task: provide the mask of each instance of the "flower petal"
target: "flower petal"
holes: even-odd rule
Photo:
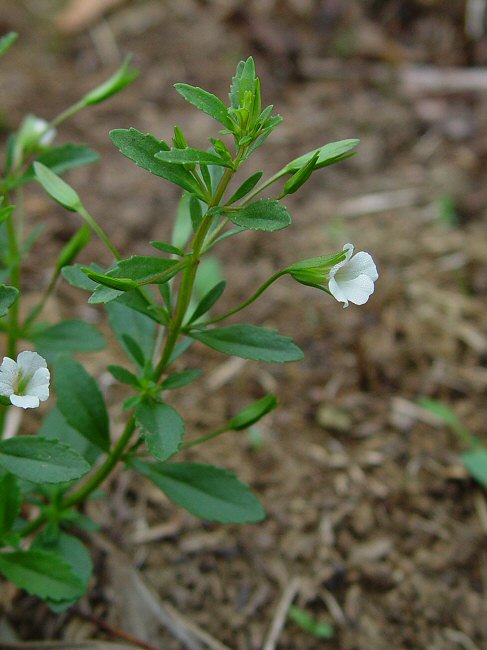
[[[10,396],[10,400],[13,405],[24,409],[31,408],[35,408],[39,406],[39,398],[34,396],[29,395],[21,396],[13,394]]]
[[[329,281],[328,287],[331,294],[337,301],[345,303],[343,307],[348,307],[348,302],[347,298],[341,288],[341,287],[335,279],[334,277],[331,277]]]
[[[368,276],[363,274],[349,281],[344,281],[339,283],[340,288],[347,300],[357,305],[361,305],[366,303],[371,295],[374,291],[374,281]]]
[[[340,269],[346,265],[348,265],[350,259],[352,255],[354,250],[354,246],[350,243],[343,245],[343,250],[346,254],[345,259],[339,262],[330,269],[329,276],[332,279]]]
[[[40,368],[46,368],[47,364],[44,358],[37,353],[32,351],[24,351],[18,354],[17,360],[17,364],[20,371],[23,377],[33,376],[36,371]]]
[[[38,397],[40,401],[46,401],[49,396],[50,371],[46,368],[39,368],[34,374],[28,383],[25,389],[25,394]]]
[[[18,373],[18,369],[17,364],[14,360],[8,357],[4,357],[3,361],[0,367],[0,382],[4,382],[12,386],[17,377]]]
[[[14,392],[12,384],[10,382],[0,381],[0,395],[2,396],[6,396],[8,397]]]
[[[340,271],[340,278],[346,281],[357,277],[363,274],[369,276],[374,281],[378,279],[378,274],[376,266],[370,254],[365,252],[359,252],[351,258],[347,265]]]

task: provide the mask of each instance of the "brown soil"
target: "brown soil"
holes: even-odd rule
[[[403,72],[429,64],[440,78],[446,66],[478,66],[487,63],[487,39],[469,40],[463,28],[464,2],[249,1],[211,2],[183,0],[125,2],[74,34],[62,34],[53,21],[62,2],[2,2],[0,30],[17,29],[22,39],[3,61],[0,75],[1,123],[14,128],[27,109],[48,119],[106,76],[119,62],[118,50],[131,53],[142,74],[138,82],[110,102],[79,115],[61,131],[60,139],[86,142],[102,153],[102,162],[68,176],[92,211],[126,254],[149,252],[148,240],[168,238],[178,192],[132,165],[108,143],[109,128],[134,126],[169,139],[173,124],[180,124],[192,143],[203,147],[215,124],[188,107],[171,86],[178,81],[193,83],[224,97],[237,59],[254,54],[266,98],[286,120],[255,157],[254,167],[274,171],[293,157],[324,142],[358,136],[362,141],[358,157],[314,175],[308,189],[287,201],[295,219],[292,228],[275,234],[248,233],[220,248],[229,283],[221,309],[235,305],[275,270],[297,259],[333,251],[349,241],[373,254],[381,272],[376,292],[366,306],[345,309],[320,292],[282,280],[245,314],[246,321],[274,327],[295,338],[306,354],[304,362],[282,366],[235,363],[198,346],[188,357],[187,366],[204,365],[205,375],[186,396],[174,398],[192,433],[202,433],[266,391],[276,391],[281,407],[257,427],[262,445],[256,449],[247,433],[232,434],[185,454],[188,459],[218,464],[237,471],[259,494],[269,516],[263,524],[245,527],[208,525],[178,510],[146,483],[122,473],[111,482],[112,497],[89,508],[102,525],[102,537],[122,549],[162,598],[220,642],[235,650],[261,650],[283,593],[291,582],[296,588],[295,604],[336,629],[333,641],[319,641],[289,620],[279,634],[278,650],[404,650],[473,650],[487,647],[486,551],[487,513],[484,492],[467,477],[458,455],[462,448],[454,436],[415,405],[419,396],[435,397],[451,407],[479,437],[486,431],[487,285],[487,198],[485,183],[487,93],[483,90],[437,90],[405,83]],[[110,638],[68,612],[60,617],[47,616],[45,606],[5,586],[1,601],[20,638]],[[57,209],[35,188],[25,196],[30,223],[47,222],[25,281],[35,296],[46,281],[45,264],[77,225],[76,217]],[[135,634],[136,626],[124,613],[127,604],[114,587],[117,571],[107,563],[106,541],[93,545],[98,574],[84,608]],[[86,305],[84,295],[62,286],[50,307],[52,319],[68,314],[98,322],[102,314]],[[165,650],[187,647],[152,620],[145,629],[146,640]],[[90,356],[91,369],[100,376],[107,358],[104,353]],[[103,249],[95,243],[86,258],[106,261]],[[455,207],[456,224],[445,219],[447,202]],[[114,403],[118,396],[110,385],[107,394]]]

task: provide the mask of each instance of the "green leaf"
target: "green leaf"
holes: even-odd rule
[[[327,144],[319,148],[305,154],[293,160],[284,167],[284,171],[288,173],[294,173],[303,167],[314,157],[316,153],[320,153],[315,165],[315,170],[338,162],[349,156],[349,152],[357,147],[360,141],[357,139],[348,139]]]
[[[156,249],[170,254],[174,254],[180,256],[184,256],[184,251],[177,247],[171,244],[161,241],[150,241],[150,245]]]
[[[333,638],[334,634],[334,631],[332,626],[328,624],[318,622],[304,610],[295,606],[291,606],[288,612],[289,618],[304,630],[319,639],[323,639],[324,640]]]
[[[159,151],[155,156],[156,159],[167,163],[180,165],[183,164],[202,164],[229,167],[233,166],[229,162],[212,153],[188,147],[184,149],[174,149]]]
[[[93,569],[92,561],[88,550],[78,538],[61,531],[55,539],[45,539],[42,534],[35,539],[32,545],[32,550],[43,551],[51,553],[57,556],[63,561],[67,563],[75,574],[82,582],[86,591]],[[53,611],[57,613],[64,611],[75,603],[79,597],[74,598],[54,601],[48,600],[48,604]]]
[[[245,61],[240,61],[237,67],[236,73],[232,80],[230,95],[231,106],[234,108],[238,108],[244,104],[245,93],[249,92],[254,95],[256,88],[257,80],[254,60],[251,56]]]
[[[266,362],[288,362],[303,359],[303,353],[293,342],[291,338],[280,335],[276,331],[249,324],[242,324],[191,333],[190,335],[195,339],[224,354]]]
[[[101,453],[99,448],[90,442],[75,429],[69,425],[59,409],[55,406],[45,417],[37,435],[50,440],[57,440],[68,445],[77,451],[88,462],[90,466],[94,465]]]
[[[257,422],[268,413],[277,407],[277,399],[271,393],[247,406],[229,421],[228,426],[229,430],[241,430],[246,428]]]
[[[43,598],[58,601],[78,599],[85,592],[85,585],[82,580],[73,570],[72,566],[56,554],[38,550],[28,550],[5,553],[0,553],[0,572],[9,580],[29,593]]]
[[[147,463],[134,459],[131,463],[134,468],[148,478],[164,492],[167,497],[196,516],[211,521],[217,521],[221,523],[252,523],[260,521],[264,518],[265,513],[260,503],[247,485],[243,483],[232,473],[224,469],[209,465],[188,463],[167,463],[161,464]]]
[[[283,190],[286,195],[294,193],[308,180],[315,168],[316,163],[319,157],[319,151],[313,157],[286,182],[284,186]]]
[[[35,344],[36,348],[41,355],[47,358],[51,358],[58,353],[63,352],[89,352],[101,350],[107,346],[103,336],[96,327],[84,321],[78,320],[67,320],[55,325],[44,329],[30,336],[30,340]]]
[[[192,232],[192,226],[190,210],[190,206],[191,194],[184,192],[178,204],[176,213],[176,217],[174,221],[171,239],[173,245],[180,248],[184,248],[188,242]]]
[[[140,368],[145,368],[146,364],[148,360],[145,356],[141,348],[137,342],[128,334],[124,334],[122,338],[124,346],[127,350],[129,355],[135,362]]]
[[[188,323],[189,324],[193,323],[210,310],[219,299],[223,293],[226,286],[226,281],[221,281],[210,290],[202,299],[197,306],[190,319]]]
[[[94,89],[85,95],[81,101],[86,106],[100,103],[119,92],[134,81],[140,75],[137,69],[130,67],[130,57],[126,57],[123,63],[115,73],[110,78]]]
[[[487,488],[487,450],[484,448],[477,448],[461,454],[461,458],[468,472],[478,483]]]
[[[58,147],[54,147],[43,153],[37,158],[37,162],[42,164],[47,167],[53,172],[59,175],[71,169],[90,164],[99,160],[100,156],[97,152],[84,145],[69,143]],[[17,184],[22,184],[35,178],[34,166],[31,165],[24,176],[20,178]]]
[[[258,171],[245,180],[235,192],[226,203],[226,205],[230,205],[242,198],[252,190],[257,184],[263,175],[263,171]]]
[[[438,401],[422,397],[417,400],[422,407],[441,419],[449,426],[451,430],[461,438],[470,443],[473,442],[473,435],[460,420],[454,411],[444,404]]]
[[[68,210],[76,212],[82,206],[80,198],[76,192],[63,180],[46,166],[38,162],[33,163],[35,174],[37,179],[49,196]]]
[[[184,167],[157,160],[154,156],[162,150],[169,150],[168,145],[149,134],[144,134],[133,128],[128,129],[116,129],[111,131],[109,135],[113,143],[123,155],[131,160],[138,166],[155,175],[163,178],[202,198],[200,186],[191,174]]]
[[[204,373],[198,369],[190,369],[188,370],[173,374],[168,377],[162,382],[161,386],[164,390],[168,390],[177,389],[185,386],[197,379]]]
[[[8,312],[10,308],[15,302],[17,299],[19,292],[17,288],[1,284],[0,287],[0,318],[5,316]]]
[[[151,454],[160,461],[164,461],[171,457],[179,450],[183,437],[185,429],[184,421],[175,409],[164,403],[152,401],[144,401],[137,408],[135,414],[137,422],[141,429],[148,449]]]
[[[125,337],[128,336],[137,343],[144,359],[151,359],[155,342],[156,330],[155,323],[142,314],[117,301],[113,301],[105,306],[110,326],[114,333],[118,341],[125,351],[134,362],[138,364],[127,345]]]
[[[110,446],[108,413],[101,393],[95,381],[78,362],[67,355],[59,355],[56,362],[55,368],[56,390],[58,398],[57,406],[70,426],[77,430],[84,437],[103,451],[108,451]]]
[[[261,199],[234,212],[230,211],[225,211],[226,216],[235,224],[247,229],[267,231],[271,232],[280,230],[287,227],[291,224],[291,216],[285,206],[281,205],[278,200],[266,199]]]
[[[10,47],[14,44],[18,37],[18,33],[14,32],[10,32],[0,38],[0,56],[4,55]]]
[[[96,283],[88,278],[88,277],[81,269],[86,267],[85,265],[79,264],[72,265],[63,267],[61,272],[65,280],[72,286],[85,290],[94,291],[97,287]],[[104,270],[96,264],[91,264],[89,268],[94,271],[100,272]]]
[[[228,115],[228,111],[224,103],[216,96],[206,90],[183,83],[176,83],[175,88],[180,95],[187,101],[198,109],[212,117],[231,131],[235,125]]]
[[[20,490],[15,476],[7,473],[0,477],[0,539],[11,530],[20,511],[21,499]]]
[[[124,367],[116,365],[109,365],[107,368],[114,378],[121,383],[123,383],[137,387],[139,387],[139,382],[137,376]]]
[[[30,435],[25,435],[0,442],[0,466],[22,479],[37,483],[60,483],[79,478],[89,471],[90,466],[77,451],[65,444],[57,441]]]
[[[104,275],[106,278],[123,279],[141,283],[150,281],[155,284],[159,282],[167,282],[172,276],[170,272],[171,268],[179,263],[175,260],[171,260],[164,258],[152,256],[139,256],[135,255],[127,259],[119,261],[108,271]],[[104,286],[98,286],[88,301],[93,304],[105,303],[115,299],[124,292],[121,290]],[[164,276],[159,279],[158,276]]]

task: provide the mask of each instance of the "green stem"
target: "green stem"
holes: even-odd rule
[[[46,132],[47,131],[52,128],[55,128],[68,119],[73,116],[80,111],[86,107],[82,99],[66,109],[53,119],[46,128]]]
[[[113,245],[108,236],[105,232],[83,205],[80,205],[77,209],[78,212],[84,219],[101,240],[102,240],[109,249],[117,261],[122,259],[121,255],[117,248]]]
[[[282,169],[279,171],[253,190],[238,207],[243,207],[249,203],[252,199],[260,193],[266,188],[278,180],[287,173],[284,169]]]
[[[181,445],[181,449],[184,450],[198,445],[217,437],[223,433],[227,432],[229,430],[227,426],[223,426],[192,441],[189,441]]]
[[[258,299],[271,284],[284,275],[288,272],[287,269],[278,272],[272,276],[260,286],[254,294],[248,299],[233,309],[221,315],[202,324],[204,326],[206,326],[223,320],[236,313],[240,311]]]
[[[40,314],[43,310],[46,304],[54,289],[60,274],[60,270],[56,270],[53,275],[50,282],[39,303],[33,309],[25,320],[23,326],[23,330],[27,329],[32,323]]]
[[[21,277],[20,272],[20,257],[16,229],[12,213],[8,217],[6,221],[9,246],[9,253],[11,261],[10,284],[19,290],[19,294],[17,299],[9,310],[9,329],[8,344],[7,348],[9,357],[15,358],[16,354],[16,347],[18,336],[18,322],[19,318],[20,292],[21,287],[20,284]],[[4,206],[9,204],[7,193],[5,196]]]

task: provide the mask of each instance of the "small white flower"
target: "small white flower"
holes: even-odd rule
[[[56,129],[52,128],[48,129],[49,123],[45,120],[41,118],[34,117],[32,122],[31,127],[34,133],[39,137],[38,141],[40,145],[45,146],[49,146],[53,141],[57,133]]]
[[[9,397],[12,404],[25,409],[38,407],[41,401],[46,401],[49,396],[49,390],[50,374],[45,359],[35,352],[31,351],[23,351],[17,357],[17,362],[5,356],[0,367],[0,395]]]
[[[358,305],[365,304],[370,296],[374,291],[374,282],[378,279],[378,274],[376,266],[370,254],[363,252],[359,252],[352,257],[354,249],[352,244],[349,243],[344,245],[343,249],[346,253],[346,258],[333,266],[330,270],[329,275],[328,288],[332,296],[338,301],[344,303],[344,307],[348,307],[349,301]]]

